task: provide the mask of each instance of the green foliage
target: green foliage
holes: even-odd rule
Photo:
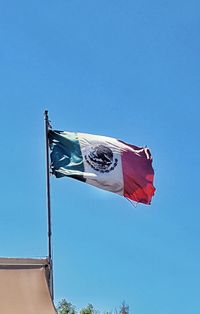
[[[77,313],[74,306],[70,303],[68,302],[64,299],[62,299],[58,304],[57,309],[57,313],[60,314],[77,314]],[[103,313],[105,314],[129,314],[129,306],[124,303],[126,302],[123,302],[120,307],[119,311],[115,310],[113,313],[113,311],[109,311]],[[84,308],[80,310],[79,314],[101,314],[100,312],[96,310],[92,304],[88,304],[87,307]]]
[[[74,306],[70,303],[65,300],[66,299],[62,299],[58,304],[57,310],[58,314],[76,314],[76,312]]]
[[[126,302],[123,302],[120,308],[120,310],[119,314],[129,314],[129,306],[124,303]]]
[[[93,314],[97,313],[94,308],[92,304],[88,304],[88,306],[80,311],[80,314]]]

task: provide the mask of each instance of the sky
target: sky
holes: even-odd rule
[[[199,144],[200,56],[199,32],[200,28],[200,3],[196,0],[157,0],[153,1],[115,0],[64,0],[6,1],[0,0],[0,85],[1,148],[0,161],[1,166],[0,257],[43,257],[47,255],[47,224],[45,162],[44,109],[48,110],[53,129],[90,133],[115,137],[138,146],[148,145],[153,157],[156,193],[150,206],[140,204],[134,207],[124,198],[71,179],[51,179],[54,279],[55,303],[64,297],[79,308],[91,303],[101,311],[116,309],[124,301],[129,305],[131,314],[200,314],[200,230],[199,226],[200,214],[199,200],[200,148]]]

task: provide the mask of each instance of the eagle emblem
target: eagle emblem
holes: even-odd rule
[[[114,170],[118,163],[118,159],[116,158],[114,158],[112,150],[108,147],[104,145],[98,145],[96,146],[91,148],[88,154],[89,155],[85,155],[85,159],[86,161],[93,169],[102,173],[107,173],[113,170]]]

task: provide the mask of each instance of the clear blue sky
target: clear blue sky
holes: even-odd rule
[[[129,304],[131,314],[200,314],[200,227],[199,185],[200,165],[199,125],[200,75],[200,43],[199,39],[200,21],[200,4],[198,0],[180,1],[87,0],[42,0],[28,1],[0,0],[0,87],[1,147],[0,161],[1,167],[0,256],[38,257],[47,255],[46,228],[45,174],[45,158],[43,112],[47,108],[54,128],[58,129],[91,133],[116,137],[139,146],[146,145],[150,147],[154,160],[156,194],[151,206],[139,205],[134,209],[124,198],[69,179],[52,179],[53,241],[54,253],[55,301],[65,297],[78,307],[82,307],[91,301],[99,310],[112,310],[124,300]]]

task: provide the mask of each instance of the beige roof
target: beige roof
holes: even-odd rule
[[[55,314],[56,312],[50,296],[48,285],[49,271],[49,264],[47,259],[20,259],[0,258],[0,313],[5,314]]]

